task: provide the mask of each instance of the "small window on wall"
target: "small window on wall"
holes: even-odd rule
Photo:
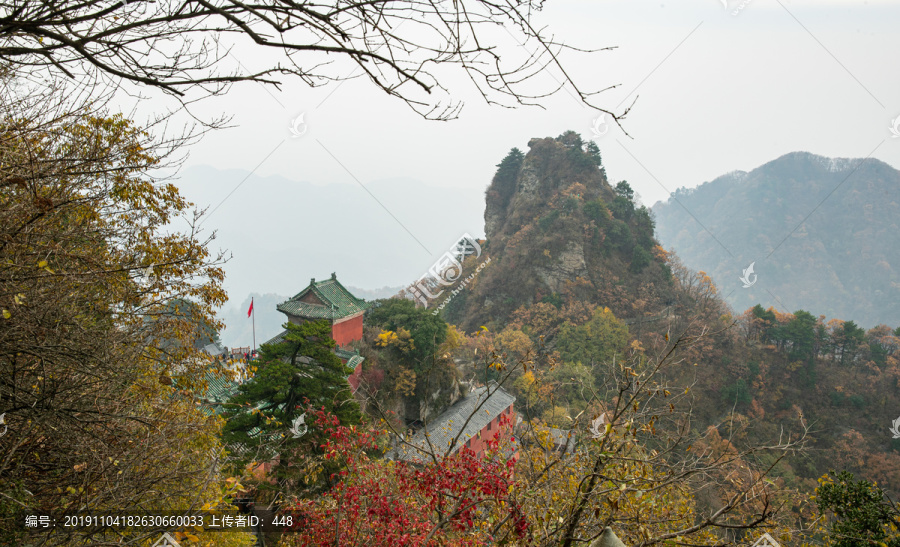
[[[487,428],[488,432],[489,431],[492,429],[493,419],[492,421],[488,423]]]

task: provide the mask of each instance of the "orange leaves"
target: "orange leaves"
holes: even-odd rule
[[[634,354],[643,354],[644,350],[642,343],[638,340],[633,340],[629,346]]]
[[[180,531],[175,533],[175,539],[180,542],[185,541],[189,541],[193,543],[200,543],[200,538],[188,531]]]
[[[531,339],[520,330],[508,328],[502,331],[495,339],[502,351],[508,354],[509,360],[516,362],[526,359],[527,355],[535,349]]]
[[[669,254],[663,247],[659,245],[655,245],[653,248],[653,254],[656,259],[664,263],[668,262]]]

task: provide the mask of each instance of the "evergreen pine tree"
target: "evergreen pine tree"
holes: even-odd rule
[[[524,159],[524,154],[517,148],[513,148],[501,162],[497,165],[498,169],[494,176],[490,189],[496,191],[499,200],[498,205],[503,208],[507,205],[515,190],[516,180]]]
[[[343,425],[359,424],[362,416],[358,405],[354,399],[347,378],[353,371],[340,360],[332,351],[336,344],[332,337],[329,323],[323,320],[297,325],[290,323],[284,325],[287,331],[281,343],[261,346],[257,370],[253,378],[241,385],[237,394],[231,398],[225,412],[226,424],[223,431],[224,440],[233,447],[240,447],[236,452],[249,462],[281,456],[277,474],[282,476],[290,466],[293,449],[316,438],[316,433],[311,431],[309,435],[297,436],[290,431],[294,423],[305,411],[307,400],[313,408],[324,408],[338,417]],[[307,415],[303,420],[307,427],[313,418]]]

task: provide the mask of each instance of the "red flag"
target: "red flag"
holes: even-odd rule
[[[253,310],[253,298],[251,298],[251,303],[248,312],[248,319],[251,315]]]

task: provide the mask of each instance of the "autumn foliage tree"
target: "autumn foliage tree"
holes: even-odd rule
[[[0,525],[5,543],[21,545],[21,514],[73,510],[183,510],[218,504],[227,492],[219,466],[225,456],[217,437],[220,424],[200,413],[190,396],[213,366],[193,345],[215,321],[213,309],[223,303],[221,256],[211,255],[189,206],[174,187],[147,174],[164,163],[170,148],[123,118],[88,102],[73,110],[69,99],[23,87],[15,74],[7,72],[0,81],[0,340],[0,411],[7,428],[0,440]],[[112,531],[58,528],[46,542],[69,545],[100,541]],[[193,309],[188,316],[168,306],[173,299],[191,300]],[[187,230],[171,227],[175,221],[187,220]],[[130,532],[136,542],[141,533]]]
[[[686,426],[690,419],[691,388],[672,384],[665,374],[675,352],[690,341],[690,336],[671,341],[666,354],[650,356],[636,343],[618,361],[607,363],[599,386],[589,388],[589,409],[568,419],[566,432],[573,448],[563,451],[551,430],[537,420],[527,420],[510,436],[497,436],[488,443],[488,450],[478,457],[464,449],[454,452],[433,445],[424,464],[388,459],[394,445],[409,442],[387,422],[365,427],[345,427],[326,413],[317,413],[316,426],[326,432],[325,458],[340,461],[342,470],[334,475],[335,486],[321,498],[298,500],[287,508],[296,520],[296,533],[284,535],[283,545],[488,545],[571,545],[593,541],[610,525],[630,545],[678,544],[717,545],[738,539],[741,532],[766,524],[781,536],[800,537],[795,525],[780,509],[786,504],[803,502],[802,497],[766,478],[774,463],[760,465],[759,455],[774,454],[775,462],[802,447],[804,431],[767,446],[749,446],[740,430],[748,422],[735,416],[735,423],[744,423],[729,433],[725,427],[694,432]],[[480,366],[499,370],[498,382],[506,382],[523,362],[510,363],[493,349],[478,353]],[[519,379],[533,378],[530,370]]]
[[[297,519],[295,533],[284,536],[282,546],[329,545],[415,546],[436,545],[487,545],[493,543],[499,530],[511,524],[512,538],[524,539],[528,529],[523,513],[511,494],[514,486],[513,461],[502,455],[500,438],[489,441],[488,455],[480,458],[465,448],[432,465],[420,466],[402,461],[386,461],[378,458],[389,448],[387,430],[372,426],[357,428],[344,426],[332,415],[317,411],[315,424],[326,432],[328,439],[323,446],[326,459],[339,460],[342,470],[334,477],[338,484],[320,499],[298,501],[285,509]]]

